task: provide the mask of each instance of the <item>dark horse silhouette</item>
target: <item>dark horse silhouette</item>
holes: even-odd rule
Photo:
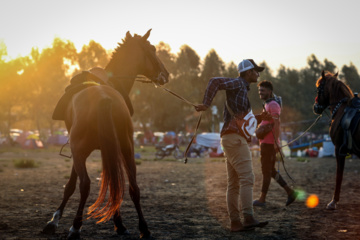
[[[345,162],[345,157],[350,148],[352,153],[353,153],[360,157],[360,152],[355,143],[360,143],[360,130],[357,118],[359,110],[359,106],[353,106],[359,104],[359,98],[355,97],[351,89],[341,81],[337,79],[337,74],[334,74],[322,71],[322,76],[316,81],[317,95],[314,105],[314,112],[317,114],[321,114],[328,106],[332,115],[331,125],[329,130],[331,139],[335,146],[335,151],[337,163],[336,180],[336,185],[334,195],[332,201],[327,205],[326,209],[332,210],[336,209],[340,196],[340,192]],[[354,112],[354,115],[349,113]]]
[[[80,181],[80,203],[67,239],[80,239],[80,231],[83,220],[83,210],[90,191],[90,179],[87,173],[85,161],[92,151],[97,149],[101,150],[102,162],[102,169],[101,186],[97,200],[89,209],[89,217],[98,218],[98,222],[107,221],[113,216],[115,227],[118,234],[130,234],[121,221],[120,206],[124,197],[125,180],[124,171],[128,175],[129,193],[137,211],[139,219],[140,237],[150,237],[150,233],[142,212],[140,202],[140,192],[136,179],[136,167],[134,159],[133,128],[131,117],[131,107],[126,101],[137,75],[144,75],[156,84],[166,84],[169,74],[156,55],[155,47],[146,40],[150,34],[151,29],[143,36],[131,35],[128,31],[124,40],[115,50],[110,61],[105,69],[95,68],[89,71],[93,79],[98,79],[103,81],[86,81],[87,87],[74,94],[65,108],[64,117],[65,123],[69,133],[69,142],[73,159],[73,165],[70,178],[65,187],[62,203],[44,229],[43,233],[54,234],[66,204],[68,200],[75,190],[77,177]],[[106,203],[102,206],[105,200],[108,189],[109,195]]]

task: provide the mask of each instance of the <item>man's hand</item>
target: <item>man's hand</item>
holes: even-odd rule
[[[207,109],[208,107],[207,106],[203,104],[200,104],[195,106],[196,111],[199,111],[197,112],[202,111],[208,110]]]

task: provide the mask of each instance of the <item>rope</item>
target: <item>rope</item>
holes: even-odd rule
[[[195,107],[196,105],[186,99],[172,91],[160,85],[154,83],[155,87],[158,88],[158,87],[161,88],[166,91],[178,98],[184,102],[189,104]]]
[[[202,114],[202,112],[201,112],[196,125],[195,132],[191,140],[188,145],[184,154],[185,160],[184,158],[184,163],[186,164],[188,160],[187,159],[188,152],[197,134],[197,131],[201,122]],[[157,89],[158,87],[166,91],[174,96],[178,98],[182,101],[191,105],[195,107],[196,105],[179,95],[172,91],[162,86],[155,83],[154,84]]]
[[[279,147],[280,148],[286,147],[287,146],[291,144],[300,138],[305,134],[319,121],[322,116],[323,115],[319,115],[311,125],[300,135],[286,144]]]

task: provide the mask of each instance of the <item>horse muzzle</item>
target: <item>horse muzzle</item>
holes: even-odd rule
[[[161,85],[163,85],[169,82],[168,77],[168,73],[166,76],[166,74],[162,72],[161,71],[156,79],[156,82]]]
[[[318,115],[319,115],[323,114],[321,113],[327,108],[323,106],[318,104],[319,103],[315,103],[313,107],[313,112]]]

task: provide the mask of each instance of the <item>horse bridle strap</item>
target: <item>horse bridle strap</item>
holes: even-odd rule
[[[334,119],[335,115],[337,112],[339,108],[342,104],[347,102],[348,100],[348,98],[346,97],[342,99],[338,102],[334,109],[332,113],[332,119]],[[336,103],[332,104],[329,105],[332,105],[336,104]]]

